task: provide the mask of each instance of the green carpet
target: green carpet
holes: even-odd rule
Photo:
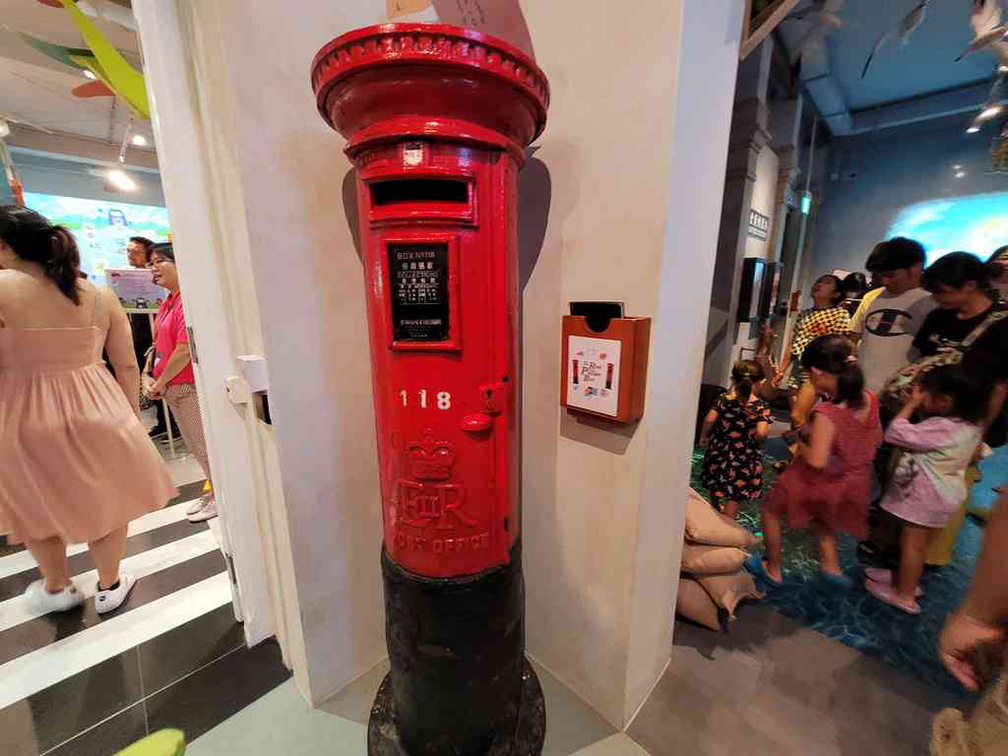
[[[839,539],[844,572],[855,580],[855,587],[847,593],[826,587],[818,579],[818,561],[814,540],[807,532],[784,528],[784,584],[779,587],[769,586],[765,600],[780,612],[827,636],[885,661],[932,684],[960,693],[964,690],[946,671],[938,657],[938,639],[946,617],[961,601],[973,572],[982,542],[982,521],[969,516],[960,534],[952,561],[947,567],[927,571],[921,583],[926,595],[920,600],[922,614],[915,617],[885,605],[866,592],[856,553],[857,541],[844,535]],[[1004,447],[980,466],[985,476],[975,489],[974,503],[989,507],[993,502],[992,486],[1004,483],[1008,476],[1008,447]],[[759,506],[751,504],[743,507],[738,519],[747,528],[760,536]],[[765,461],[764,494],[772,485],[777,473],[773,469],[775,447],[771,442]],[[692,487],[706,496],[707,492],[700,483],[701,450],[693,456]]]

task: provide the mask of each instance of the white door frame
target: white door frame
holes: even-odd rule
[[[235,357],[261,347],[261,332],[255,294],[250,281],[235,274],[238,264],[231,254],[229,217],[217,191],[212,139],[200,117],[199,96],[192,85],[195,63],[185,37],[184,18],[175,0],[135,0],[133,5],[144,55],[146,80],[165,196],[168,204],[187,322],[195,335],[196,376],[201,409],[220,514],[223,546],[231,580],[236,615],[244,624],[246,642],[251,646],[277,633],[283,646],[283,628],[276,627],[270,601],[270,589],[258,514],[268,509],[271,495],[276,496],[280,488],[269,480],[278,473],[275,450],[269,439],[271,430],[256,418],[250,405],[232,403],[227,390],[228,379],[236,375]]]

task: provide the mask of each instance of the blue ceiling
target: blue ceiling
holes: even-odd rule
[[[854,111],[975,83],[991,77],[996,67],[995,58],[987,53],[976,53],[957,63],[955,59],[972,40],[972,31],[969,24],[970,0],[931,0],[925,21],[913,34],[907,47],[901,47],[898,40],[890,42],[877,54],[865,79],[861,80],[863,66],[877,39],[885,31],[898,25],[903,17],[914,8],[918,0],[847,0],[839,14],[847,24],[827,38],[831,70],[841,88],[850,109]],[[786,21],[785,24],[800,24],[804,22]]]

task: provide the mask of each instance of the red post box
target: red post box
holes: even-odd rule
[[[483,753],[513,742],[517,731],[543,726],[529,710],[542,707],[538,684],[525,663],[518,493],[516,191],[525,148],[544,128],[549,93],[546,78],[530,58],[501,40],[446,25],[392,24],[353,31],[336,38],[319,52],[312,66],[312,83],[322,117],[349,140],[345,151],[355,165],[371,351],[384,532],[383,566],[391,672],[376,701],[368,742],[372,753],[386,753],[376,719],[389,718],[409,753]]]

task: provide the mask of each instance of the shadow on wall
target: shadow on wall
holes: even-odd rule
[[[519,287],[522,292],[530,278],[541,253],[547,229],[551,201],[552,183],[548,168],[543,162],[533,157],[538,147],[528,149],[529,160],[518,175],[518,249]],[[624,454],[639,424],[622,425],[587,416],[565,413],[561,420],[560,436],[618,454]],[[520,343],[524,342],[523,316],[519,314]]]
[[[579,178],[584,159],[577,146],[560,138],[542,144],[543,161],[532,157],[519,175],[518,220],[519,283],[523,292],[521,341],[522,441],[525,451],[521,456],[522,526],[526,575],[551,575],[550,581],[529,580],[526,585],[526,626],[528,654],[548,669],[553,665],[563,681],[597,708],[604,707],[613,715],[622,702],[621,685],[595,686],[587,669],[606,669],[614,680],[619,674],[619,652],[598,655],[598,647],[611,637],[605,599],[598,591],[613,558],[622,557],[613,540],[592,527],[593,537],[583,540],[571,535],[590,525],[585,513],[593,509],[612,510],[604,490],[560,491],[558,481],[576,475],[569,464],[580,457],[576,447],[587,447],[612,454],[624,454],[635,430],[591,419],[586,423],[559,410],[561,318],[571,293],[588,284],[601,291],[605,280],[575,268],[586,263],[586,249],[571,249],[572,239],[582,239],[581,230],[568,228],[575,217],[584,185]],[[553,81],[555,94],[563,90],[562,72]]]
[[[547,166],[534,156],[540,147],[534,146],[527,150],[527,162],[518,174],[517,232],[518,240],[518,273],[519,295],[524,289],[529,280],[541,253],[547,229],[552,196],[552,181]]]
[[[303,309],[293,307],[286,327],[311,334],[308,340],[318,352],[320,367],[312,395],[300,397],[297,404],[326,403],[331,409],[320,417],[337,421],[317,420],[319,441],[340,450],[340,454],[326,457],[325,487],[331,492],[353,492],[344,498],[346,510],[341,518],[333,518],[330,502],[325,492],[310,501],[298,501],[297,517],[291,517],[290,529],[323,527],[328,533],[328,549],[302,556],[300,567],[308,574],[298,574],[299,583],[310,583],[335,569],[324,562],[338,560],[337,571],[347,576],[344,589],[348,595],[338,603],[318,601],[318,594],[306,598],[310,610],[302,615],[306,635],[319,627],[342,627],[349,658],[360,660],[368,666],[382,657],[385,642],[373,632],[378,617],[324,618],[338,606],[361,607],[376,615],[381,612],[381,601],[372,594],[374,581],[354,578],[366,571],[377,576],[378,546],[381,542],[379,492],[372,403],[348,392],[370,393],[370,366],[364,295],[359,262],[341,240],[348,238],[337,206],[343,200],[351,239],[360,256],[354,177],[341,152],[333,149],[330,132],[302,133],[283,144],[287,162],[298,168],[289,175],[296,180],[297,206],[304,208],[300,217],[320,220],[306,225],[309,249],[291,250],[291,255],[300,257],[314,283],[312,301]],[[297,449],[288,448],[286,454],[300,458],[294,468],[318,467],[318,445],[301,443]],[[359,668],[340,671],[344,676],[355,676],[364,670]],[[307,648],[323,648],[317,637],[308,642]],[[313,691],[318,701],[332,691]],[[295,538],[294,542],[317,542],[319,538]],[[331,177],[346,174],[340,187]],[[359,355],[362,359],[347,359],[347,355]],[[309,658],[309,665],[321,661]],[[351,188],[349,204],[346,189]]]
[[[356,173],[355,169],[351,167],[343,177],[342,186],[342,195],[344,211],[348,227],[358,259],[363,263],[363,253],[360,235],[359,216],[359,204],[357,192]]]
[[[574,412],[565,411],[561,419],[560,435],[570,440],[590,445],[601,450],[620,455],[624,455],[638,428],[639,422],[624,424]]]
[[[547,165],[533,156],[539,147],[530,147],[526,153],[527,161],[518,174],[517,222],[518,288],[519,303],[516,342],[517,355],[518,387],[524,386],[524,362],[522,355],[524,340],[524,307],[520,306],[523,292],[540,257],[548,225],[552,196],[552,182]],[[517,467],[519,511],[523,510],[521,503],[522,495],[524,434],[519,431],[517,449]],[[523,391],[519,390],[516,397],[515,410],[519,423],[523,415]]]

